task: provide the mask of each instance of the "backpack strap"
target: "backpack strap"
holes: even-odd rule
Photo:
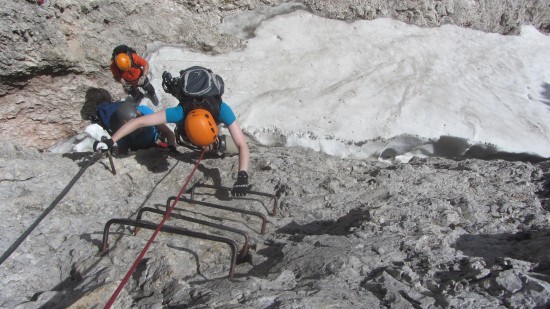
[[[130,59],[131,65],[132,67],[140,69],[143,74],[143,69],[139,66],[135,64],[133,58],[132,54],[135,54],[136,52],[134,49],[126,45],[118,45],[113,49],[111,61],[114,61],[116,56],[117,55],[121,53],[126,53]]]
[[[217,95],[218,96],[214,96],[203,98],[183,98],[179,100],[179,104],[183,107],[187,115],[191,111],[198,108],[202,108],[207,110],[211,113],[217,125],[220,123],[220,118],[221,105],[222,101],[221,96]],[[176,138],[176,142],[180,145],[184,146],[193,150],[200,150],[201,148],[197,146],[193,145],[187,136],[184,128],[185,118],[177,123],[174,129],[174,133]]]
[[[218,95],[216,96],[212,96],[204,98],[185,98],[181,100],[179,104],[183,107],[187,115],[191,111],[195,109],[201,108],[205,109],[211,113],[215,120],[218,125],[220,122],[220,117],[222,98]],[[183,118],[182,122],[186,120]]]

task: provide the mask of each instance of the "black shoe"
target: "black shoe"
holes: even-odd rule
[[[210,145],[208,147],[207,152],[210,153],[215,154],[219,156],[223,155],[227,148],[226,145],[226,136],[224,135],[219,135],[216,141]]]
[[[154,106],[158,106],[159,102],[158,98],[155,93],[151,98],[151,101]]]
[[[223,153],[227,150],[226,141],[226,135],[219,135],[217,141],[217,151]]]

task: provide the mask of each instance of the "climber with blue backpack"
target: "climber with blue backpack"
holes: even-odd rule
[[[111,139],[104,140],[97,145],[97,149],[110,149],[123,138],[138,129],[149,126],[156,126],[167,123],[175,123],[176,127],[174,131],[175,138],[178,143],[185,146],[188,142],[198,148],[206,148],[215,151],[226,148],[231,144],[238,150],[239,164],[236,181],[232,190],[233,196],[244,196],[249,189],[248,178],[249,150],[245,137],[233,111],[230,106],[221,100],[224,92],[224,83],[222,78],[208,69],[200,66],[194,66],[181,71],[179,77],[172,78],[171,74],[165,71],[162,76],[162,84],[164,91],[176,97],[180,101],[178,105],[156,113],[131,120],[125,124],[112,135]],[[218,128],[220,124],[226,125],[232,139],[220,138]]]
[[[153,114],[153,110],[146,106],[142,105],[137,106],[132,96],[127,96],[124,100],[115,101],[104,99],[96,105],[96,116],[89,119],[98,124],[111,136],[127,122],[133,119],[147,115]],[[142,149],[147,149],[152,147],[167,148],[172,152],[177,152],[176,147],[166,143],[161,140],[161,135],[170,143],[175,144],[175,137],[172,131],[164,124],[159,125],[143,127],[120,139],[117,144],[117,153],[122,154],[127,154],[128,150],[136,151]],[[98,145],[102,142],[96,141],[93,146],[94,152],[98,150]],[[104,136],[101,141],[109,139]]]

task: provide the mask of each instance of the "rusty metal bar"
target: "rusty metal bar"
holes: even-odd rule
[[[184,220],[207,226],[235,233],[241,235],[244,239],[244,243],[242,248],[237,259],[237,264],[245,260],[248,254],[249,250],[249,238],[248,234],[241,230],[223,225],[186,216],[172,212],[169,218],[175,218]],[[140,221],[144,212],[150,212],[162,215],[165,215],[166,211],[158,209],[147,207],[142,207],[138,212],[136,220]],[[134,235],[139,231],[139,227],[134,230]]]
[[[195,204],[213,208],[225,210],[249,215],[259,217],[262,221],[261,234],[264,235],[266,230],[267,218],[262,213],[245,210],[226,206],[211,203],[207,202],[193,200],[185,197],[180,197],[179,201],[187,202],[191,204]],[[174,196],[168,198],[167,203],[168,208],[171,202],[177,198]]]
[[[199,183],[195,183],[187,192],[190,192],[190,198],[193,199],[194,197],[195,192],[195,188],[199,187],[215,189],[222,190],[231,191],[232,189],[233,188],[222,186],[217,186]],[[273,207],[272,211],[271,216],[275,216],[277,213],[278,208],[277,207],[278,199],[276,195],[257,191],[247,191],[247,194],[263,196],[273,199]]]
[[[226,238],[207,234],[193,231],[182,228],[165,225],[161,227],[160,231],[176,234],[219,242],[228,244],[232,252],[230,269],[228,278],[232,278],[234,276],[237,258],[238,247],[235,241]],[[110,226],[113,224],[128,225],[136,227],[149,229],[152,230],[156,230],[158,226],[157,224],[144,221],[139,221],[123,218],[116,218],[108,221],[105,226],[103,235],[102,254],[108,253],[108,237]]]
[[[116,175],[116,171],[113,160],[111,152],[111,150],[107,150],[107,154],[110,164],[112,171],[111,171],[113,175]]]

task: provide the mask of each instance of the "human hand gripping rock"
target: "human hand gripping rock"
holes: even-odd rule
[[[138,81],[138,85],[144,85],[146,78],[146,76],[141,76]]]
[[[114,145],[114,141],[112,139],[104,137],[101,138],[101,141],[95,141],[93,145],[93,151],[96,152],[100,150],[103,152],[108,150],[112,149]]]

